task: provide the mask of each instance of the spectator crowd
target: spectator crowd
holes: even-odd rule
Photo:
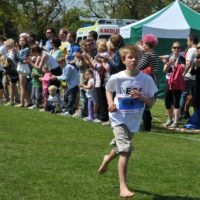
[[[109,39],[98,39],[98,34],[94,31],[90,31],[87,37],[77,43],[76,37],[76,33],[71,32],[64,28],[60,29],[58,36],[52,28],[47,28],[46,33],[46,41],[37,41],[34,33],[21,33],[17,42],[10,38],[6,39],[4,36],[0,35],[0,102],[6,106],[25,107],[29,109],[38,109],[39,111],[50,112],[56,114],[81,118],[86,121],[90,121],[106,125],[110,124],[109,119],[108,104],[105,90],[106,84],[111,76],[125,69],[120,54],[120,50],[124,45],[124,41],[120,34],[112,34]],[[140,52],[140,60],[138,67],[141,73],[145,73],[152,77],[155,83],[158,84],[158,70],[160,66],[160,60],[164,63],[163,71],[166,75],[166,84],[164,101],[166,109],[167,117],[166,121],[163,125],[169,128],[177,128],[180,120],[190,118],[191,114],[190,105],[194,107],[194,113],[198,111],[200,106],[199,86],[200,68],[200,44],[196,35],[187,36],[187,50],[181,49],[181,44],[177,41],[173,42],[168,55],[159,55],[155,48],[159,41],[154,34],[147,34],[142,37],[140,41],[135,44]],[[143,129],[146,131],[151,131],[152,119],[150,106],[146,105],[143,115]],[[200,128],[188,124],[187,128]],[[178,86],[174,83],[178,80]]]

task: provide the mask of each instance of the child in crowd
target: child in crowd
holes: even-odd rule
[[[64,113],[62,113],[62,115],[67,116],[73,115],[76,110],[77,103],[76,105],[77,96],[79,92],[79,87],[80,79],[79,70],[76,65],[77,64],[73,63],[69,62],[63,69],[63,72],[61,76],[52,76],[51,80],[67,81],[67,85],[64,96],[64,110],[63,108]]]
[[[44,105],[43,103],[44,107],[45,112],[46,111],[48,96],[48,89],[52,75],[52,74],[49,70],[48,66],[46,64],[43,68],[44,76],[39,78],[40,81],[42,81],[42,85],[43,97],[44,103],[43,101]]]
[[[108,109],[107,102],[105,94],[105,80],[106,70],[103,65],[103,63],[108,61],[109,55],[107,49],[107,45],[106,47],[107,40],[103,39],[99,39],[98,41],[97,39],[97,54],[95,58],[95,62],[93,63],[94,69],[95,88],[96,96],[97,94],[96,101],[96,105],[98,105],[98,115],[96,120],[95,118],[95,122],[107,122],[108,120]]]
[[[115,137],[111,143],[114,147],[109,154],[105,155],[102,163],[98,171],[100,175],[101,174],[105,173],[110,162],[119,155],[118,170],[120,189],[120,196],[126,198],[133,196],[134,192],[130,191],[127,186],[127,172],[128,162],[131,155],[132,148],[131,141],[132,136],[137,132],[140,126],[143,112],[144,112],[145,104],[151,106],[154,104],[155,100],[154,96],[157,91],[157,88],[152,78],[149,76],[139,71],[138,67],[139,57],[139,49],[135,46],[128,46],[130,47],[125,47],[120,50],[120,54],[122,61],[125,65],[126,69],[116,74],[112,75],[106,85],[106,94],[108,103],[109,115],[110,120],[113,131]],[[113,101],[113,93],[117,94],[116,95]]]
[[[80,84],[80,87],[84,88],[86,91],[86,96],[88,100],[88,117],[84,118],[85,121],[90,121],[94,120],[95,115],[94,114],[94,94],[95,96],[94,91],[94,78],[93,71],[90,69],[86,70],[86,71],[84,75],[86,80],[88,80],[87,85],[83,84],[84,83]]]
[[[40,80],[38,79],[43,76],[43,74],[41,70],[37,68],[32,68],[31,77],[32,75],[32,90],[31,95],[32,103],[33,105],[28,109],[32,109],[39,108],[41,102],[42,92],[42,85]],[[35,63],[37,59],[37,57],[33,56],[32,58],[32,62]]]
[[[64,93],[67,87],[67,82],[65,80],[61,80],[60,95],[63,99],[64,97]],[[62,57],[57,58],[57,61],[63,72],[65,65],[66,67],[66,61],[65,57],[62,56]]]
[[[48,97],[46,111],[50,111],[52,113],[57,113],[61,112],[62,106],[63,106],[62,103],[59,93],[58,95],[57,92],[58,88],[54,85],[52,85],[48,87],[49,96]]]

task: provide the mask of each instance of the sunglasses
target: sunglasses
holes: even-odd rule
[[[171,47],[174,49],[180,49],[180,47]]]
[[[200,47],[197,47],[197,49],[200,49]]]
[[[46,32],[47,34],[51,34],[53,32]]]

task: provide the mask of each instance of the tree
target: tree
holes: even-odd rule
[[[73,8],[69,10],[68,11],[63,13],[61,19],[61,25],[62,27],[66,27],[68,30],[76,32],[77,30],[77,29],[81,27],[81,19],[80,21],[81,10],[77,8]]]
[[[0,27],[1,29],[5,29],[5,34],[8,35],[16,36],[21,32],[28,32],[32,31],[41,36],[41,35],[47,27],[47,26],[51,26],[56,27],[56,20],[64,8],[61,4],[61,0],[42,0],[44,1],[36,0],[11,0],[7,1],[5,0],[1,0],[0,15],[1,16],[5,16],[0,18]],[[10,33],[7,29],[8,28],[5,28],[7,24],[8,24],[13,27],[15,27],[15,32]]]
[[[104,18],[108,17],[113,18],[124,18],[137,19],[141,19],[148,16],[157,11],[163,8],[175,0],[84,0],[84,3],[86,7],[85,12],[86,14],[87,12],[87,17]],[[190,7],[195,10],[200,10],[200,0],[183,0],[184,4],[185,3]]]

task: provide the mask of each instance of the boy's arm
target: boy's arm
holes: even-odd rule
[[[116,105],[113,100],[113,93],[107,90],[106,91],[106,95],[108,104],[108,108],[109,112],[114,112],[116,109]]]

